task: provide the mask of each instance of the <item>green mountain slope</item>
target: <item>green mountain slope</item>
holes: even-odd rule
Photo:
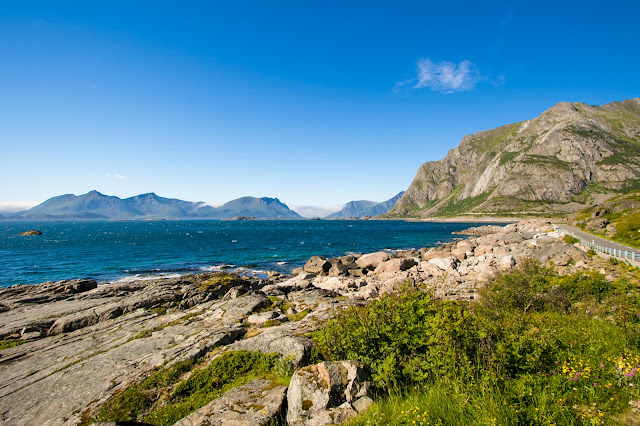
[[[593,107],[582,103],[559,103],[535,119],[505,126],[464,137],[459,146],[451,150],[444,159],[423,164],[418,171],[413,182],[388,216],[393,217],[424,217],[466,215],[562,215],[577,211],[616,195],[640,188],[640,98]]]

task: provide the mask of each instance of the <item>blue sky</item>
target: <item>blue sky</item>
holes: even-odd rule
[[[561,100],[598,104],[640,96],[640,48],[637,20],[640,10],[637,2],[515,2],[305,1],[103,2],[0,1],[0,9],[0,203],[37,202],[62,193],[85,193],[92,189],[123,197],[147,192],[194,201],[221,203],[245,195],[277,197],[291,206],[335,206],[355,199],[384,200],[407,188],[421,163],[443,158],[466,134],[532,118]]]

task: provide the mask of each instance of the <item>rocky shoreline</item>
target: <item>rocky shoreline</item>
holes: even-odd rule
[[[437,248],[346,256],[330,259],[314,255],[292,278],[276,273],[265,279],[209,273],[98,286],[94,280],[78,280],[15,286],[0,290],[0,339],[6,344],[0,352],[0,422],[4,424],[87,424],[101,406],[113,396],[162,367],[198,358],[205,364],[226,351],[245,350],[280,354],[297,368],[288,388],[257,379],[230,391],[178,422],[183,425],[218,424],[233,420],[237,424],[263,424],[285,418],[289,424],[336,424],[365,409],[372,400],[367,393],[366,367],[350,361],[310,365],[314,344],[307,334],[322,328],[325,322],[349,306],[362,305],[383,294],[398,291],[408,285],[433,292],[436,298],[474,300],[477,289],[498,273],[509,270],[530,257],[544,264],[551,262],[563,273],[602,267],[596,260],[587,257],[584,250],[563,241],[549,221],[529,220],[498,227],[481,227],[465,232],[473,237],[444,244]],[[313,391],[313,384],[322,383],[326,393]],[[314,401],[312,407],[303,401]]]

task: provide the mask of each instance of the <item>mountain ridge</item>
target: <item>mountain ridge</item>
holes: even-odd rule
[[[559,102],[536,118],[468,135],[441,160],[423,163],[406,192],[386,217],[438,217],[462,215],[565,215],[614,196],[640,187],[640,98],[632,99],[596,106],[579,103]]]
[[[109,196],[93,190],[83,195],[66,194],[50,198],[42,203],[28,210],[4,217],[4,219],[45,220],[69,220],[73,219],[88,220],[166,219],[226,219],[238,216],[249,216],[262,219],[297,219],[302,217],[278,199],[266,197],[243,197],[230,201],[219,207],[214,207],[202,202],[193,202],[159,196],[152,192],[122,199],[115,196]]]
[[[324,217],[328,219],[356,217],[373,216],[383,215],[393,208],[397,202],[404,193],[404,191],[402,191],[386,201],[379,202],[364,200],[351,201],[345,204],[341,210]]]

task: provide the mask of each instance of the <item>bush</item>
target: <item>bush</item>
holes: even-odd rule
[[[279,357],[277,354],[263,354],[258,352],[232,351],[223,354],[216,358],[204,369],[193,369],[199,364],[192,360],[176,364],[169,368],[158,370],[145,380],[132,386],[110,398],[101,408],[95,420],[109,422],[140,421],[156,425],[170,425],[218,397],[231,388],[240,386],[257,377],[267,377],[274,380],[288,380],[288,377],[278,378],[271,371]],[[188,372],[192,372],[184,381],[179,380]],[[285,370],[284,375],[289,373]]]
[[[580,239],[568,234],[566,234],[563,239],[563,241],[569,244],[573,244],[580,243]]]
[[[454,375],[457,371],[470,363],[475,356],[470,349],[477,347],[476,342],[480,338],[476,323],[463,303],[449,302],[434,302],[428,293],[417,291],[409,291],[402,294],[381,297],[365,307],[352,307],[340,315],[314,336],[320,350],[327,359],[350,359],[362,361],[371,367],[376,384],[389,390],[424,381],[437,375]]]

